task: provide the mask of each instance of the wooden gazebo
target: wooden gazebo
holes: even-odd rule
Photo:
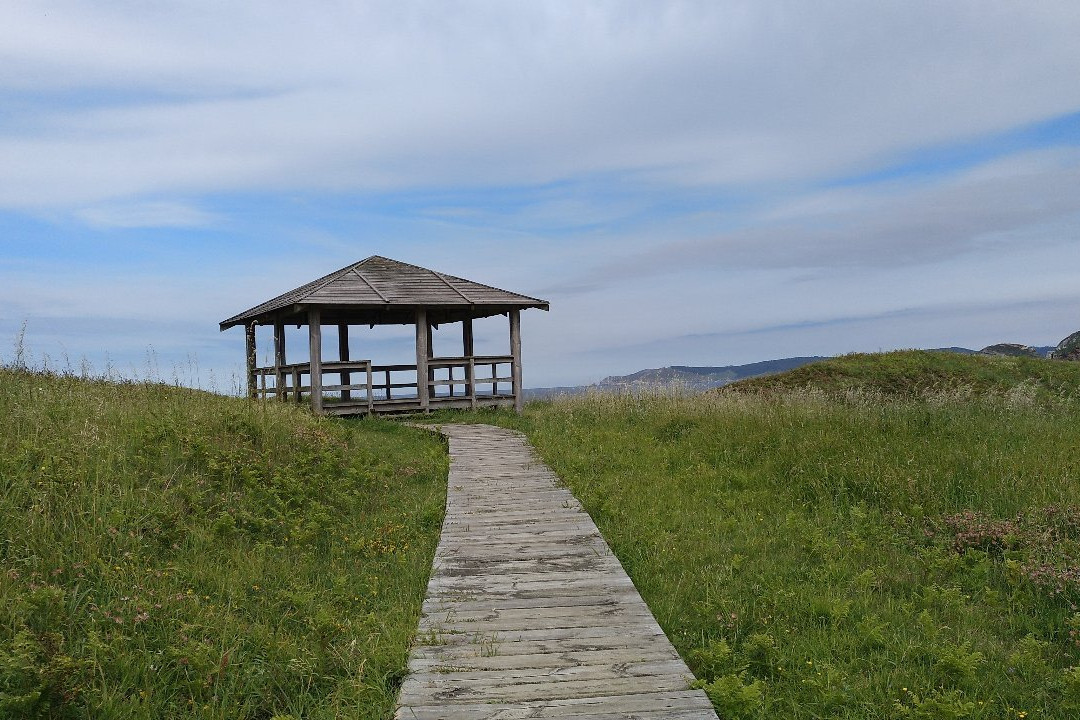
[[[379,256],[372,256],[283,294],[219,323],[222,331],[237,325],[245,326],[247,392],[251,398],[301,402],[308,397],[315,412],[338,415],[420,411],[437,408],[474,408],[480,406],[511,406],[520,411],[522,404],[520,311],[525,308],[549,309],[547,302]],[[415,325],[416,364],[412,365],[374,365],[370,359],[355,360],[350,357],[349,326]],[[502,314],[509,318],[509,355],[475,356],[473,346],[473,320]],[[462,355],[453,357],[433,357],[431,328],[450,323],[462,323]],[[285,325],[308,326],[309,362],[289,363],[286,358]],[[268,367],[256,366],[256,325],[274,327],[274,363]],[[322,327],[337,326],[339,358],[333,362],[323,358]]]

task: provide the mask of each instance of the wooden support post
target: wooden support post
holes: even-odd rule
[[[474,367],[472,359],[474,356],[474,347],[473,322],[472,318],[463,319],[462,335],[463,355],[466,359],[465,376],[465,396],[471,399],[471,407],[475,408],[474,375]]]
[[[430,361],[434,356],[433,343],[433,329],[430,323],[427,324],[426,335],[427,357]],[[435,381],[435,369],[429,365],[427,378],[430,381]],[[435,386],[429,381],[428,387],[428,394],[429,398],[435,396]]]
[[[319,310],[311,309],[308,313],[309,337],[309,380],[311,405],[313,412],[322,413],[323,407],[322,389],[321,348],[321,319]]]
[[[286,363],[285,335],[284,324],[280,321],[275,321],[274,326],[274,335],[275,357],[274,365],[275,371],[275,385],[276,399],[280,401],[286,401],[288,391],[286,387],[285,377],[285,373],[282,368]]]
[[[510,337],[510,347],[512,359],[512,386],[515,412],[521,413],[523,408],[522,375],[520,327],[520,310],[514,309],[509,313]]]
[[[428,366],[430,329],[427,320],[426,308],[421,307],[415,311],[416,363],[417,393],[421,409],[427,410],[429,406]]]
[[[255,400],[258,396],[256,377],[256,323],[252,322],[245,324],[245,331],[246,387],[248,397]]]
[[[474,362],[474,357],[471,356],[466,359],[466,384],[468,396],[470,403],[470,409],[475,410],[477,405],[477,399],[474,384],[475,371]]]
[[[346,362],[350,360],[348,325],[347,323],[338,323],[338,330],[339,360]],[[340,376],[341,385],[350,385],[350,371],[341,371]],[[341,397],[342,401],[347,401],[351,399],[351,391],[344,388],[341,392]]]
[[[372,377],[372,366],[370,360],[366,364],[366,392],[368,413],[372,414],[374,411],[373,382]]]

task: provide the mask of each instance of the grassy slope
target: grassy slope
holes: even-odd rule
[[[794,389],[809,388],[828,392],[869,391],[891,396],[909,396],[953,394],[960,395],[1014,394],[1044,400],[1055,397],[1080,397],[1080,363],[1057,362],[1034,358],[967,355],[947,352],[900,351],[880,354],[852,354],[822,361],[783,373],[744,380],[721,388],[719,392],[781,392]]]
[[[946,394],[884,400],[871,379],[857,382],[869,392],[830,394],[806,390],[671,397],[595,396],[532,404],[521,418],[497,412],[486,420],[521,428],[584,503],[673,641],[708,688],[722,715],[731,717],[950,718],[1076,717],[1080,704],[1080,544],[1080,514],[1073,505],[1080,494],[1080,404],[1008,390],[1019,361],[947,356],[947,365],[964,364],[965,384],[977,376],[1002,397],[958,397],[953,380],[945,381]],[[889,357],[842,359],[884,378],[906,377],[908,387],[941,387],[948,374],[930,359],[905,353]],[[930,380],[910,371],[919,362],[930,365]],[[799,387],[811,368],[794,371]],[[1055,381],[1071,368],[1051,367]],[[785,388],[783,377],[770,387]]]
[[[318,419],[296,408],[247,402],[149,384],[116,385],[1,370],[0,375],[0,717],[153,718],[388,717],[404,667],[441,521],[446,465],[444,446],[435,438],[383,421],[347,423]]]

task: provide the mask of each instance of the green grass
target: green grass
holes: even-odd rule
[[[438,415],[437,419],[493,422],[522,429],[584,504],[724,718],[1073,718],[1080,713],[1080,404],[1077,366],[1029,359],[901,353],[882,356],[852,356],[703,395],[590,396],[530,404],[522,417],[503,412]],[[392,712],[441,522],[447,469],[444,447],[436,438],[387,421],[334,422],[281,403],[256,404],[152,384],[119,384],[4,370],[0,372],[0,717],[85,718],[381,718]]]
[[[767,391],[663,396],[597,395],[530,404],[522,417],[494,412],[464,417],[521,428],[589,511],[672,641],[705,686],[723,718],[1075,718],[1080,712],[1080,628],[1080,401],[1072,400],[1077,367],[1038,360],[905,354],[833,360],[823,391],[805,378],[823,369],[806,368],[767,382]]]
[[[879,354],[852,354],[817,362],[783,373],[744,380],[721,388],[717,392],[778,392],[806,388],[832,393],[869,392],[890,396],[908,397],[953,395],[963,397],[992,395],[1043,401],[1055,398],[1080,398],[1080,363],[1053,361],[1038,358],[965,355],[949,352],[899,351]]]
[[[283,404],[261,404],[147,383],[110,383],[0,369],[0,718],[386,718],[391,714],[425,588],[443,512],[446,466],[445,446],[433,436],[385,421],[335,422]]]

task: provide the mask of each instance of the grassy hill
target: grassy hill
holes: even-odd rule
[[[404,668],[441,522],[446,471],[445,446],[432,436],[383,421],[346,422],[318,419],[295,407],[243,401],[153,384],[118,384],[0,369],[0,718],[388,718]]]
[[[642,594],[725,718],[1075,718],[1080,712],[1080,405],[1074,364],[922,353],[845,357],[701,395],[591,395],[530,404],[523,416],[497,412],[440,416],[444,420],[488,421],[522,429],[588,509]],[[405,663],[441,521],[446,471],[445,447],[434,438],[389,422],[320,420],[295,407],[248,402],[151,384],[116,384],[0,369],[0,717],[119,718],[387,718]]]
[[[809,388],[830,393],[871,392],[890,396],[911,397],[934,395],[1000,395],[1027,396],[1037,400],[1058,397],[1074,398],[1080,395],[1080,363],[1057,362],[1040,358],[970,355],[947,352],[911,350],[877,354],[854,354],[828,359],[779,374],[742,380],[722,388],[719,392],[780,392],[794,389]]]
[[[723,718],[1076,718],[1080,710],[1080,403],[1072,389],[1076,366],[1010,358],[967,358],[950,354],[892,353],[880,356],[849,356],[741,385],[761,392],[714,392],[695,395],[593,395],[529,404],[523,416],[488,412],[483,419],[523,430],[590,512],[674,644],[704,684]]]

